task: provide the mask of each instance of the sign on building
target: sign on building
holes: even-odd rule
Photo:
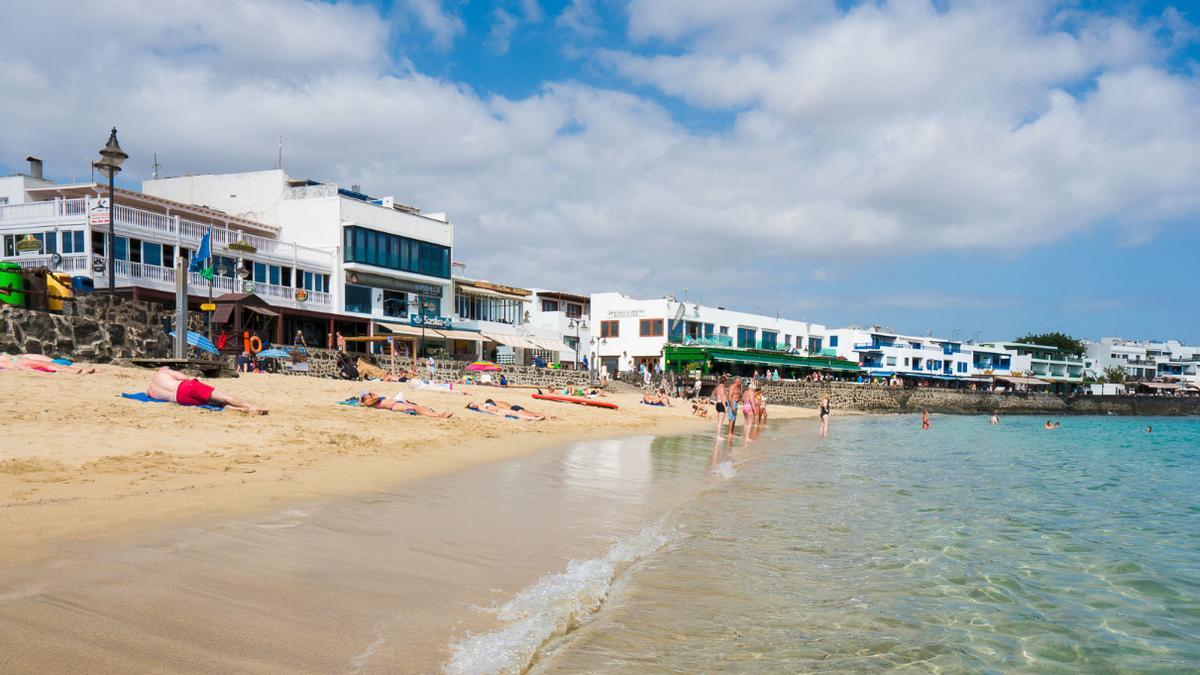
[[[93,202],[88,214],[88,219],[89,225],[109,225],[111,216],[110,202],[108,198],[98,198]]]

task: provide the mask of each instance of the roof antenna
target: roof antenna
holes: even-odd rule
[[[282,136],[278,136],[278,143],[277,158],[276,169],[281,171],[282,167],[283,147]]]
[[[152,178],[156,180],[159,176],[159,171],[160,165],[157,161],[157,154],[153,153]]]

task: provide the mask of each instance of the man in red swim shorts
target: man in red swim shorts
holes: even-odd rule
[[[232,395],[216,390],[212,387],[196,379],[190,379],[184,374],[162,366],[152,377],[146,393],[152,398],[171,401],[183,406],[213,405],[226,407],[243,413],[265,415],[269,411],[265,409],[258,408]]]

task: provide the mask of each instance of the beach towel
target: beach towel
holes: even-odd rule
[[[519,416],[513,415],[504,415],[505,418],[510,420],[523,421]],[[475,408],[466,408],[468,410],[479,413],[488,414],[492,414],[487,411]]]
[[[65,366],[72,366],[74,362],[69,359],[63,358],[54,358],[51,362],[58,365]]]
[[[336,402],[340,405],[345,405],[355,407],[357,407],[361,405],[358,397],[349,397],[351,398]],[[390,412],[394,412],[416,416],[418,413],[414,410],[399,410],[401,411],[386,409]]]
[[[665,403],[652,403],[644,401],[640,401],[644,405],[659,407],[665,407]]]
[[[121,393],[121,396],[126,399],[146,403],[152,402],[159,403],[171,403],[167,400],[152,398],[144,392],[138,392],[136,393]],[[222,406],[206,405],[196,406],[182,406],[212,411],[220,411],[224,409]]]

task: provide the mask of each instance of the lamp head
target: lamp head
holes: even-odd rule
[[[106,145],[100,152],[100,154],[108,164],[114,167],[119,171],[119,167],[128,156],[120,147],[117,137],[117,129],[113,127]]]

